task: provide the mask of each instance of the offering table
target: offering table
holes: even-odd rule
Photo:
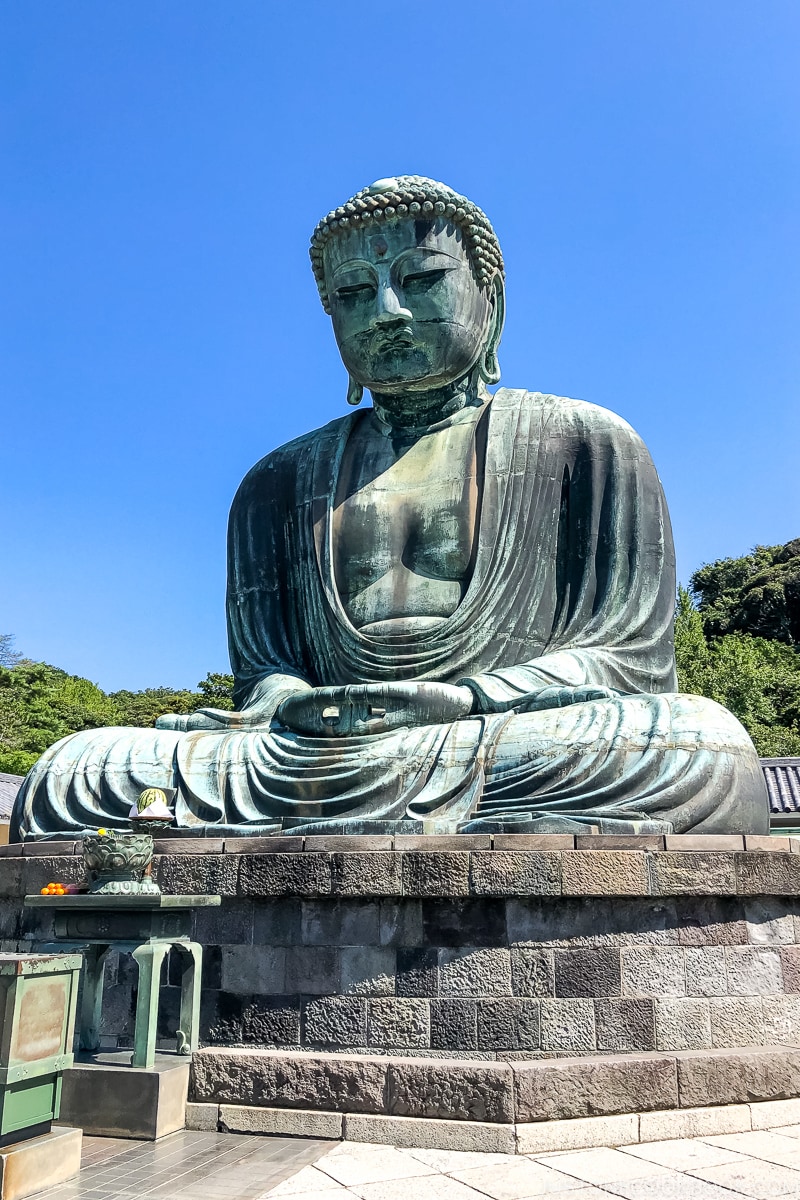
[[[173,945],[182,955],[180,1023],[177,1033],[177,1053],[188,1055],[197,1049],[199,1033],[199,1011],[203,947],[189,937],[192,908],[219,906],[220,896],[137,895],[30,895],[25,897],[25,906],[52,910],[55,917],[55,940],[37,945],[43,951],[81,950],[85,958],[85,972],[80,1021],[80,1048],[91,1052],[99,1049],[105,960],[110,949],[132,954],[139,971],[132,1067],[152,1068],[155,1061],[158,1006],[162,963]]]

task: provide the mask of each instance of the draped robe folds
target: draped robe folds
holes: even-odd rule
[[[36,835],[123,824],[131,803],[145,786],[175,787],[178,824],[264,832],[378,829],[646,832],[767,832],[766,791],[755,751],[741,724],[711,700],[677,694],[672,631],[675,583],[671,529],[659,479],[643,442],[620,417],[585,402],[501,388],[488,403],[486,450],[475,568],[460,605],[443,623],[415,634],[380,636],[356,630],[344,610],[333,573],[333,510],[340,464],[349,434],[366,413],[354,413],[269,454],[246,476],[233,503],[229,528],[228,623],[237,710],[259,704],[266,715],[259,727],[214,731],[102,729],[75,734],[52,747],[32,770],[17,798],[14,833]],[[270,719],[284,698],[303,687],[425,680],[469,684],[479,711],[463,720],[366,736],[318,738],[294,734]],[[527,711],[537,690],[553,685],[610,687],[615,697],[546,710]]]

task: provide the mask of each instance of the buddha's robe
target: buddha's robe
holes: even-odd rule
[[[418,828],[439,832],[483,830],[641,832],[767,832],[769,811],[759,762],[749,737],[732,715],[708,699],[676,694],[672,624],[675,592],[674,551],[663,491],[648,452],[635,432],[613,413],[579,401],[502,389],[490,401],[476,562],[462,601],[450,617],[424,632],[382,637],[361,632],[350,622],[339,597],[332,567],[333,506],[343,448],[361,413],[354,413],[269,454],[244,478],[230,517],[228,620],[237,709],[262,703],[266,719],[257,728],[219,731],[101,729],[73,735],[51,748],[29,774],[16,802],[14,834],[51,833],[123,823],[131,802],[146,785],[177,788],[176,813],[180,826],[216,825],[221,832],[246,826],[259,832]],[[367,736],[317,738],[292,733],[268,718],[299,687],[410,680],[470,683],[480,712],[458,721]],[[615,696],[554,709],[526,711],[537,691],[552,684],[613,688]]]

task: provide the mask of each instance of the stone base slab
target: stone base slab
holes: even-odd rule
[[[218,895],[243,897],[308,896],[374,897],[379,896],[436,897],[585,896],[796,895],[800,881],[800,838],[745,835],[678,835],[626,837],[509,834],[505,835],[333,836],[280,837],[233,840],[190,838],[157,841],[152,875],[164,894],[208,895],[199,885],[204,882]],[[35,894],[52,878],[79,883],[86,876],[76,841],[43,841],[3,847],[2,895]]]
[[[323,1113],[501,1125],[610,1116],[634,1112],[682,1111],[720,1105],[738,1105],[770,1101],[794,1101],[800,1094],[800,1047],[747,1047],[736,1050],[685,1051],[672,1054],[647,1053],[511,1062],[488,1062],[480,1060],[407,1058],[230,1049],[199,1050],[192,1064],[192,1100],[196,1102]]]
[[[514,1154],[536,1154],[601,1147],[615,1147],[657,1141],[773,1129],[800,1122],[800,1098],[785,1100],[610,1115],[537,1122],[485,1123],[371,1114],[356,1114],[254,1107],[245,1105],[189,1104],[186,1128],[271,1135],[312,1137],[420,1148]]]
[[[155,839],[156,854],[255,854],[265,852],[411,850],[573,850],[705,851],[726,852],[745,850],[800,853],[800,837],[791,835],[713,834],[642,835],[558,834],[446,834],[426,833],[419,822],[353,822],[353,832],[332,831],[330,822],[319,822],[320,833],[308,833],[305,819],[292,819],[285,825],[286,833],[265,833],[256,829],[210,825],[198,828],[172,828],[161,831]],[[0,846],[0,857],[32,857],[82,854],[82,841],[72,836],[32,835],[23,843],[11,843]],[[305,832],[293,833],[290,829],[305,827]]]
[[[117,1052],[86,1057],[64,1072],[62,1093],[61,1118],[66,1122],[80,1126],[87,1135],[124,1137],[136,1139],[155,1140],[184,1128],[189,1076],[189,1062],[166,1056],[158,1060],[152,1069],[134,1068],[129,1065],[130,1055]]]
[[[82,1129],[60,1126],[46,1134],[9,1145],[0,1150],[0,1200],[21,1200],[36,1193],[66,1182],[78,1173],[80,1166]]]

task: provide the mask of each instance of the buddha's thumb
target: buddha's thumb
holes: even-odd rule
[[[156,718],[155,729],[182,731],[186,731],[188,727],[188,714],[165,714]]]

